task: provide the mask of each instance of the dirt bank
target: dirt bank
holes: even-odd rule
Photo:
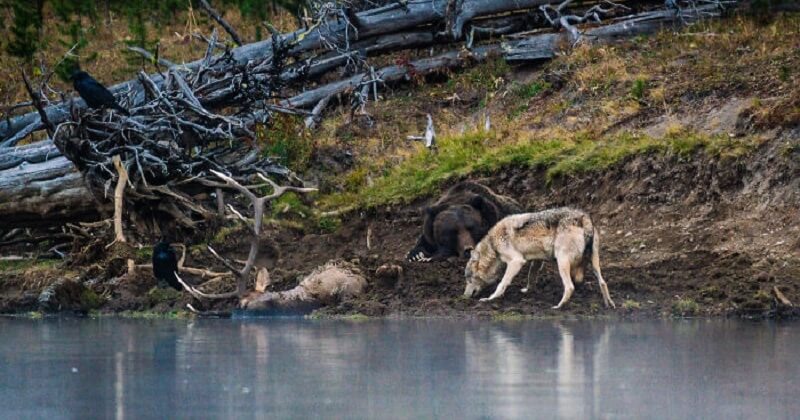
[[[753,155],[733,160],[712,160],[701,154],[689,159],[676,156],[653,155],[633,157],[605,172],[545,183],[544,171],[508,169],[481,179],[501,192],[518,198],[530,211],[568,204],[588,210],[601,228],[603,269],[618,307],[617,311],[603,310],[599,289],[591,276],[578,288],[566,311],[550,310],[563,292],[553,264],[548,264],[537,277],[533,292],[527,295],[518,292],[524,282],[523,274],[499,302],[485,303],[459,298],[464,288],[462,260],[426,264],[397,262],[406,270],[402,285],[396,289],[373,286],[363,298],[323,310],[326,314],[409,315],[554,315],[564,313],[587,315],[631,313],[653,316],[674,314],[710,316],[732,314],[752,316],[791,312],[777,306],[773,290],[776,286],[791,301],[800,302],[800,162],[799,136],[794,132],[763,144]],[[333,257],[357,258],[369,273],[386,261],[399,261],[413,244],[421,223],[416,217],[399,217],[424,203],[400,209],[381,209],[371,214],[351,217],[339,232],[331,235],[298,237],[283,241],[284,266],[311,267]],[[373,249],[366,249],[367,229],[371,230]]]
[[[473,178],[517,199],[530,211],[566,205],[584,208],[592,214],[601,231],[603,271],[618,307],[615,311],[603,308],[598,286],[590,274],[564,310],[550,310],[562,293],[554,264],[547,264],[536,276],[532,293],[520,294],[526,269],[500,301],[488,303],[462,299],[464,260],[455,259],[433,263],[410,263],[401,261],[420,231],[419,209],[433,198],[394,208],[385,207],[347,215],[334,233],[315,234],[277,227],[263,254],[278,289],[294,287],[298,278],[331,259],[340,258],[355,262],[367,274],[370,285],[363,297],[319,310],[319,315],[428,316],[604,315],[662,316],[669,315],[713,316],[726,315],[758,316],[791,315],[795,311],[777,303],[773,290],[776,286],[790,301],[800,302],[800,136],[796,129],[766,142],[750,155],[728,159],[713,159],[700,152],[690,157],[657,153],[631,157],[605,171],[569,178],[558,178],[547,184],[544,170],[510,167],[496,173]],[[182,309],[193,300],[185,294],[152,290],[154,283],[147,271],[115,280],[112,284],[91,279],[108,277],[110,268],[86,265],[67,272],[56,267],[48,275],[73,277],[89,285],[90,293],[70,292],[78,303],[64,303],[50,310],[83,310],[87,304],[104,312],[137,311],[167,312]],[[23,271],[0,282],[0,312],[17,312],[43,309],[38,297],[47,279],[32,278],[46,273]],[[405,274],[398,285],[387,285],[375,276],[375,269],[389,261],[401,265]],[[246,237],[231,234],[224,252],[244,252]],[[235,301],[213,302],[194,302],[203,309],[234,308]],[[198,267],[211,263],[197,251],[187,262]],[[372,247],[367,248],[368,231]]]

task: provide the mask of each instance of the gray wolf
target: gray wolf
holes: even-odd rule
[[[480,301],[491,301],[502,296],[512,280],[527,261],[555,259],[564,288],[562,299],[553,309],[561,308],[570,298],[574,290],[573,278],[580,283],[583,278],[583,264],[585,259],[590,259],[594,273],[598,280],[605,305],[616,307],[609,294],[608,287],[601,274],[599,259],[599,235],[588,214],[580,210],[568,208],[558,208],[535,213],[527,213],[508,216],[496,224],[478,244],[471,254],[465,270],[466,284],[464,296],[469,298],[475,296],[485,287],[496,283],[502,263],[506,264],[505,272],[494,293]]]
[[[497,221],[510,214],[520,213],[523,208],[514,200],[496,193],[489,188],[476,182],[465,181],[452,186],[435,204],[425,209],[423,231],[416,244],[408,253],[406,258],[410,261],[424,261],[441,260],[453,256],[467,257],[469,253]]]

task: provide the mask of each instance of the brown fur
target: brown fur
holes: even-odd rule
[[[470,181],[466,181],[454,185],[435,203],[426,209],[422,233],[415,246],[407,255],[407,259],[414,261],[425,261],[442,259],[452,256],[466,256],[497,221],[509,214],[521,212],[521,206],[514,200],[496,193],[486,186]]]

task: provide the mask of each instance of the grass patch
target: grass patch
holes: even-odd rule
[[[530,320],[534,318],[530,315],[528,315],[516,312],[505,312],[501,313],[493,313],[491,316],[491,320],[496,322],[513,321],[517,321]]]
[[[280,163],[294,170],[302,170],[308,168],[315,145],[314,139],[309,131],[304,128],[303,118],[299,116],[275,113],[270,121],[269,126],[258,127],[256,131],[256,141],[263,146],[264,155],[275,159]]]
[[[305,316],[306,319],[321,320],[325,319],[353,321],[356,322],[362,322],[371,320],[372,318],[366,315],[359,313],[350,314],[342,315],[331,315],[320,313],[320,311],[317,311]]]
[[[536,81],[531,83],[525,84],[519,84],[515,85],[512,89],[513,93],[518,97],[525,100],[531,99],[537,96],[541,93],[549,89],[551,86],[549,83],[541,81]]]
[[[173,301],[178,299],[182,296],[181,292],[176,290],[172,288],[165,288],[155,287],[149,291],[147,295],[152,305],[154,305],[159,303]]]
[[[629,310],[629,311],[638,310],[641,308],[641,304],[638,302],[634,300],[626,299],[622,304],[622,309]]]
[[[631,89],[631,97],[637,100],[642,100],[647,92],[647,82],[644,78],[639,78],[635,80]]]
[[[697,302],[692,299],[688,298],[682,298],[673,303],[671,309],[673,316],[682,317],[690,317],[699,314],[700,310],[700,306]]]
[[[82,309],[89,310],[93,310],[101,307],[104,302],[104,299],[92,290],[88,288],[84,288],[80,296],[80,305]]]
[[[318,229],[324,233],[332,233],[336,231],[341,225],[341,219],[335,217],[327,216],[323,216],[318,219],[317,224]]]
[[[194,317],[194,315],[187,311],[154,312],[148,311],[125,311],[115,314],[108,314],[108,316],[130,319],[190,319]],[[104,317],[106,314],[95,312],[91,316],[100,317]]]
[[[293,192],[289,192],[284,194],[271,203],[271,214],[273,218],[295,218],[293,217],[306,218],[313,212],[310,208],[302,202],[299,196]]]
[[[606,169],[630,156],[657,152],[687,157],[701,150],[715,157],[726,158],[741,157],[756,148],[759,140],[752,138],[730,138],[726,136],[709,136],[683,130],[669,132],[664,138],[655,138],[639,134],[624,133],[613,136],[597,139],[586,133],[581,133],[550,139],[527,139],[504,141],[499,134],[476,131],[457,136],[450,136],[440,139],[438,151],[430,151],[421,147],[402,163],[387,170],[370,186],[366,186],[355,192],[337,193],[322,197],[320,201],[323,207],[338,207],[354,205],[365,208],[381,205],[406,203],[420,196],[432,194],[439,190],[442,183],[450,179],[462,177],[475,172],[488,173],[507,167],[527,167],[543,168],[548,182],[560,177],[566,177]]]
[[[57,266],[62,261],[58,260],[52,260],[46,259],[42,260],[32,259],[22,259],[18,260],[0,260],[0,273],[13,274],[18,274],[31,269],[49,269]]]
[[[153,247],[151,246],[143,246],[140,248],[136,249],[135,254],[137,260],[146,261],[150,261],[152,258],[153,251]]]
[[[211,240],[212,243],[217,244],[224,244],[231,235],[239,233],[245,231],[246,227],[240,224],[237,224],[233,226],[224,226],[219,228]],[[205,246],[200,249],[205,251]]]
[[[36,320],[40,320],[44,318],[44,314],[40,311],[31,311],[26,314],[26,317],[30,319]]]
[[[497,90],[503,80],[503,77],[509,73],[510,67],[503,59],[499,59],[489,61],[482,65],[474,67],[468,70],[451,77],[447,82],[447,89],[454,91],[460,91],[466,89],[480,89],[488,91]]]

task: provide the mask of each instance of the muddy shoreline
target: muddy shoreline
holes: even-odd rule
[[[550,309],[562,293],[554,264],[548,263],[534,278],[530,294],[521,294],[529,270],[525,267],[502,299],[489,303],[463,299],[463,260],[454,258],[443,262],[415,263],[402,261],[407,251],[413,246],[421,227],[420,208],[436,197],[423,198],[405,206],[385,207],[347,214],[335,233],[317,234],[276,227],[263,260],[275,280],[273,291],[293,288],[301,276],[332,259],[354,262],[365,274],[370,285],[362,296],[315,310],[312,317],[426,317],[511,319],[588,317],[635,318],[740,316],[748,318],[797,317],[798,309],[780,303],[774,293],[776,287],[792,302],[800,302],[800,142],[798,132],[790,132],[765,143],[752,154],[734,159],[712,159],[699,152],[691,158],[656,153],[629,158],[605,171],[546,182],[544,170],[511,167],[497,173],[469,177],[517,199],[530,211],[566,205],[582,208],[590,213],[601,232],[601,261],[617,310],[603,308],[599,288],[590,273],[578,286],[570,303],[560,311]],[[88,265],[73,270],[84,287],[65,293],[64,302],[42,307],[39,290],[22,288],[29,273],[18,273],[18,279],[7,278],[0,293],[0,313],[55,312],[101,313],[173,313],[186,310],[187,302],[204,311],[228,311],[235,308],[237,301],[196,301],[185,293],[153,290],[154,282],[146,271],[121,277],[112,285],[86,281],[102,277],[102,271]],[[404,270],[400,279],[378,279],[376,269],[387,262],[399,265]],[[222,251],[235,255],[246,251],[246,241],[233,235]],[[208,261],[190,253],[187,265],[201,266]],[[371,238],[371,247],[367,249],[367,231]]]

